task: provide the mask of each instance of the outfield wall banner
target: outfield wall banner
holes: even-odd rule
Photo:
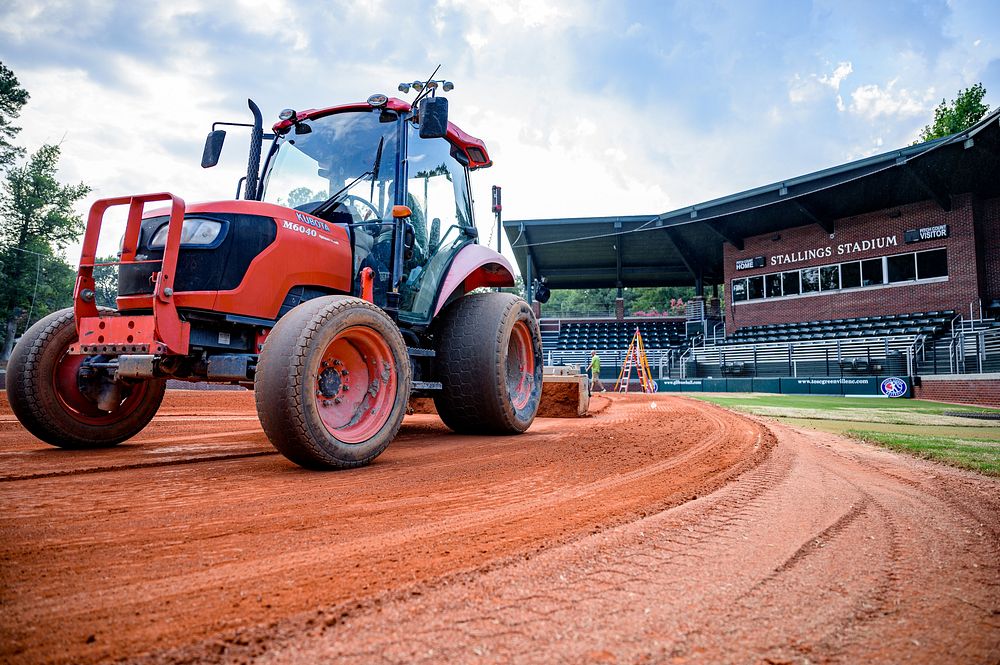
[[[910,377],[873,377],[795,377],[773,378],[718,378],[657,380],[658,387],[660,392],[754,392],[788,394],[846,395],[894,397],[912,398],[912,381]]]

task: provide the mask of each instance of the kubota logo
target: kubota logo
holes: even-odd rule
[[[318,229],[328,232],[330,231],[330,227],[325,222],[311,217],[301,212],[295,212],[298,221]]]
[[[317,237],[318,233],[316,230],[285,220],[283,222],[283,228],[287,229],[313,237]]]

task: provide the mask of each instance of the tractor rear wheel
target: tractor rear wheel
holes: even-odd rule
[[[163,399],[165,388],[165,380],[149,380],[119,385],[118,407],[110,411],[100,409],[92,398],[80,391],[83,386],[80,370],[88,356],[67,354],[68,347],[77,341],[73,308],[68,308],[49,315],[31,326],[14,348],[7,369],[7,394],[12,411],[28,431],[41,440],[54,446],[70,449],[104,448],[116,445],[140,432],[155,415]],[[102,316],[114,311],[101,307]]]
[[[435,406],[443,422],[456,432],[473,433],[513,434],[525,431],[533,421],[540,402],[543,370],[540,333],[536,319],[527,302],[511,294],[490,292],[463,296],[447,307],[436,324],[438,372],[443,388],[435,397]]]
[[[405,344],[395,323],[377,306],[355,297],[327,296],[309,300],[282,317],[267,337],[258,363],[255,380],[255,398],[262,427],[275,448],[293,462],[308,468],[351,468],[368,464],[389,445],[401,425],[410,392],[411,370]]]

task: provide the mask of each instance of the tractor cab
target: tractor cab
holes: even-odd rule
[[[447,101],[442,97],[425,97],[416,109],[402,100],[374,94],[364,103],[299,112],[289,109],[280,112],[258,180],[247,178],[243,196],[294,209],[307,224],[316,220],[342,227],[351,238],[353,292],[360,296],[362,270],[371,268],[374,304],[398,313],[400,323],[418,326],[428,325],[438,305],[439,287],[456,253],[477,239],[468,170],[491,166],[484,143],[468,135],[447,121]],[[202,166],[213,166],[221,149],[221,132],[210,133]],[[400,224],[399,205],[409,212]]]
[[[429,323],[437,289],[451,256],[476,237],[468,175],[470,160],[461,144],[453,144],[447,135],[424,137],[407,103],[376,97],[363,107],[347,106],[297,114],[286,110],[287,118],[274,127],[276,136],[263,168],[262,199],[294,209],[349,230],[354,256],[354,280],[358,285],[362,269],[373,268],[375,303],[385,308],[392,285],[396,220],[392,217],[394,206],[406,206],[410,213],[403,227],[399,281],[399,319],[414,324]],[[475,146],[479,160],[485,160],[484,146]]]

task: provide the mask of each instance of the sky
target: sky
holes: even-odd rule
[[[657,214],[912,144],[942,98],[953,99],[959,90],[982,81],[991,109],[1000,104],[1000,3],[995,0],[631,1],[458,0],[410,1],[209,0],[1,0],[0,5],[0,57],[32,95],[20,118],[20,143],[32,151],[47,141],[62,145],[61,178],[93,187],[81,213],[97,198],[167,190],[190,202],[231,198],[246,163],[246,141],[231,130],[219,167],[200,169],[202,145],[213,121],[248,121],[247,97],[259,103],[268,127],[282,108],[308,109],[359,101],[378,91],[410,100],[395,89],[400,82],[426,78],[435,67],[456,86],[449,95],[451,121],[486,142],[495,166],[472,174],[477,220],[484,243],[493,237],[489,187],[503,186],[504,219]],[[116,248],[124,224],[116,217],[102,236],[102,253]],[[71,261],[78,261],[79,246],[67,249]]]

